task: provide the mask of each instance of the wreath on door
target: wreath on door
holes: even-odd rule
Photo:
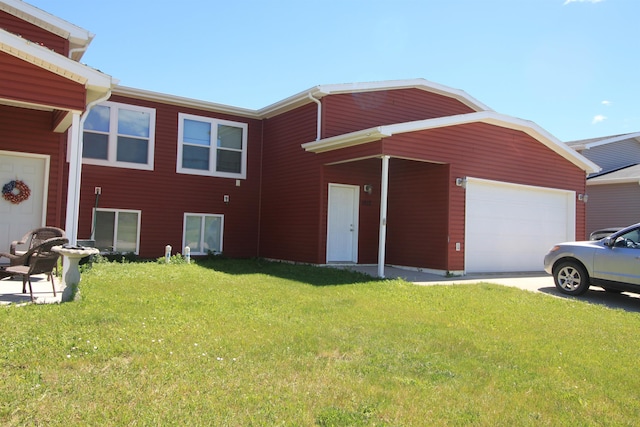
[[[2,194],[3,198],[13,204],[18,204],[28,199],[30,196],[31,191],[27,184],[20,180],[13,180],[2,186]]]

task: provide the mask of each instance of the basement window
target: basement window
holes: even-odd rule
[[[95,247],[99,249],[102,253],[139,253],[140,229],[140,223],[141,211],[137,210],[107,209],[99,208],[94,210],[94,225],[93,240],[95,240]]]
[[[183,244],[183,248],[187,246],[190,248],[190,253],[196,255],[218,254],[222,252],[223,233],[224,215],[185,213],[184,215]]]

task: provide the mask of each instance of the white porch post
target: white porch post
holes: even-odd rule
[[[69,175],[67,201],[65,231],[70,244],[75,246],[77,242],[78,232],[79,207],[80,197],[81,178],[82,162],[82,152],[81,135],[80,114],[74,112],[72,118],[72,124],[70,130],[70,152]]]
[[[385,265],[386,241],[387,211],[388,198],[389,162],[390,156],[382,156],[381,191],[380,214],[379,244],[378,259],[378,275],[381,279],[385,277],[384,271]]]

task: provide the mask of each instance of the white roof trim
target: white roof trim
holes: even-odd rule
[[[210,111],[224,113],[249,118],[258,119],[262,118],[256,110],[246,109],[194,99],[149,91],[117,85],[113,90],[114,95],[124,96],[169,104],[206,111]]]
[[[526,133],[588,173],[599,172],[600,167],[564,144],[539,126],[532,122],[504,115],[490,111],[482,111],[473,113],[423,120],[376,127],[350,133],[303,144],[302,148],[309,152],[320,153],[370,142],[397,134],[480,122],[521,131]]]
[[[601,175],[595,176],[587,179],[587,185],[621,184],[629,183],[640,184],[640,165],[632,165],[613,171],[605,173]]]
[[[640,184],[640,178],[638,177],[634,178],[629,177],[625,178],[615,178],[603,179],[595,181],[592,179],[587,179],[587,186],[605,185],[618,184],[626,184],[630,183],[635,184]]]
[[[640,132],[611,136],[595,140],[591,140],[582,144],[578,143],[571,144],[571,147],[576,150],[583,150],[592,148],[608,144],[622,141],[632,139],[637,139],[640,143]]]
[[[311,94],[315,99],[320,99],[325,96],[333,94],[356,93],[387,90],[405,89],[412,88],[419,89],[449,97],[456,99],[476,111],[494,111],[462,90],[452,88],[423,79],[409,79],[407,80],[398,80],[374,82],[324,85],[317,86],[299,93],[263,108],[257,111],[262,116],[268,118],[309,103],[313,102],[309,97]]]
[[[20,0],[2,0],[0,3],[0,9],[25,21],[35,25],[63,38],[69,40],[72,48],[86,48],[94,38],[94,34],[82,28],[68,22]]]
[[[4,30],[0,29],[0,51],[4,52],[44,69],[81,84],[88,88],[102,88],[109,89],[112,85],[112,77],[87,66],[79,63],[44,47],[17,36]]]

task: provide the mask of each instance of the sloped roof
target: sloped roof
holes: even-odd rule
[[[302,148],[310,152],[318,153],[330,151],[375,141],[384,138],[403,133],[461,125],[471,123],[484,123],[525,132],[537,140],[586,172],[591,173],[599,171],[600,167],[567,146],[545,130],[532,122],[497,113],[493,111],[482,111],[478,112],[416,121],[376,127],[366,129],[302,144]]]
[[[587,179],[587,185],[621,184],[628,183],[636,183],[640,184],[640,165],[633,165]]]
[[[494,111],[463,91],[434,83],[424,79],[412,79],[408,80],[399,80],[343,84],[319,85],[257,110],[243,108],[205,101],[122,86],[114,87],[114,94],[117,94],[175,105],[195,107],[203,110],[220,112],[237,115],[244,117],[260,119],[272,117],[321,99],[325,96],[334,94],[355,93],[412,88],[423,90],[454,98],[473,109],[477,111]]]
[[[319,85],[289,97],[285,99],[258,110],[259,115],[266,118],[274,116],[309,103],[314,102],[313,99],[319,100],[325,96],[334,94],[355,93],[412,88],[427,91],[456,99],[476,111],[492,111],[490,108],[478,100],[472,97],[464,91],[429,81],[425,79],[420,78],[418,79],[412,79],[357,83]]]
[[[640,144],[640,132],[636,132],[630,133],[594,138],[566,142],[567,145],[573,149],[578,151],[593,148],[599,146],[631,139],[636,139]]]
[[[79,61],[87,47],[91,42],[95,35],[84,29],[20,0],[0,0],[0,10],[1,10],[48,31],[69,41],[71,52],[72,50],[72,59]]]

